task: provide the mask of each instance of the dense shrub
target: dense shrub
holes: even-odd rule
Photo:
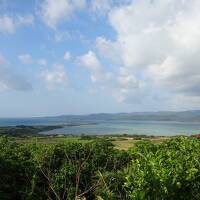
[[[101,180],[103,184],[98,187],[95,192],[95,196],[99,196],[103,198],[105,200],[126,200],[130,199],[127,192],[125,186],[124,188],[125,178],[125,172],[123,171],[114,171],[110,172],[106,172],[103,174],[100,173],[99,176],[99,180]]]
[[[110,141],[99,139],[86,143],[74,143],[58,144],[54,145],[50,144],[39,144],[35,143],[29,144],[20,144],[1,136],[0,141],[0,200],[19,200],[23,199],[28,200],[52,199],[59,200],[85,199],[90,200],[96,199],[113,200],[146,200],[175,199],[196,200],[200,199],[200,140],[193,137],[180,137],[158,144],[154,144],[149,141],[138,142],[128,152],[124,151],[116,150]]]
[[[123,169],[131,159],[127,152],[122,152],[114,149],[112,143],[104,140],[98,140],[94,142],[84,144],[82,143],[71,143],[54,145],[24,144],[18,144],[3,138],[0,142],[0,199],[72,199],[85,197],[88,199],[94,199],[94,193],[96,189],[104,184],[101,179],[98,178],[99,173],[110,172]]]
[[[125,185],[131,199],[189,199],[187,200],[196,199],[200,199],[200,154],[200,141],[192,138],[181,137],[164,142],[159,145],[155,145],[150,143],[138,143],[135,147],[130,150],[130,152],[133,158],[132,162],[128,169],[126,177],[126,181]]]

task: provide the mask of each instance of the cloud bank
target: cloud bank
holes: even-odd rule
[[[116,40],[112,41],[102,36],[97,38],[96,43],[96,47],[98,54],[110,61],[115,68],[112,76],[115,86],[108,84],[109,89],[111,90],[118,101],[123,101],[134,102],[135,99],[149,98],[153,99],[172,98],[188,98],[187,96],[194,98],[200,98],[200,57],[198,56],[200,51],[200,1],[196,0],[190,0],[186,1],[182,0],[166,0],[168,1],[158,0],[153,1],[147,0],[134,0],[127,4],[114,7],[110,10],[108,20],[116,35]],[[108,68],[99,61],[93,62],[92,67],[97,65],[104,69]],[[94,75],[93,69],[90,73]]]

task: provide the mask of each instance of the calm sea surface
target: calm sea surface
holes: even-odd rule
[[[195,134],[200,132],[200,123],[182,122],[148,121],[121,120],[93,120],[87,121],[81,120],[83,121],[68,122],[64,120],[58,118],[50,119],[40,119],[34,118],[36,119],[0,119],[0,126],[8,126],[23,125],[50,125],[69,124],[73,123],[78,124],[83,124],[69,127],[71,126],[66,126],[63,128],[45,132],[42,134],[71,134],[75,135],[86,134],[90,135],[97,134],[95,135],[118,134],[134,134],[157,135],[163,135],[167,136],[174,135],[188,135]]]

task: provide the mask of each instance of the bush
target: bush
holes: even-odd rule
[[[132,162],[128,169],[125,185],[131,199],[189,199],[187,200],[196,199],[200,199],[200,158],[199,154],[200,146],[200,142],[195,139],[183,137],[178,138],[168,141],[164,142],[159,145],[155,145],[151,143],[140,143],[130,150],[130,152],[133,158]]]
[[[145,141],[137,142],[136,145],[127,152],[125,151],[116,150],[111,142],[100,138],[88,143],[46,144],[20,144],[10,140],[5,137],[0,137],[0,200],[9,200],[13,199],[20,200],[37,200],[50,199],[61,200],[84,199],[91,200],[95,199],[114,200],[128,200],[132,199],[147,200],[173,199],[196,200],[200,199],[200,140],[193,137],[180,137],[171,139],[160,144],[154,144],[149,141]]]
[[[3,138],[0,142],[0,199],[66,199],[70,200],[79,197],[85,197],[88,199],[94,199],[94,192],[101,182],[98,178],[98,173],[110,172],[124,168],[129,160],[128,153],[115,150],[110,142],[100,139],[94,142],[84,144],[82,143],[73,143],[53,145],[29,144],[18,144]]]

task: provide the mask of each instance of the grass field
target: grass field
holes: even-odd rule
[[[37,137],[19,138],[13,138],[16,142],[23,143],[32,143],[49,144],[67,143],[70,142],[77,142],[86,143],[91,142],[99,138],[106,138],[106,139],[111,141],[115,147],[116,148],[122,150],[127,150],[131,147],[137,142],[142,141],[151,141],[157,143],[161,142],[167,139],[169,139],[169,137],[155,137],[153,138],[149,137],[142,138],[126,137],[108,136],[89,137],[86,137],[84,138],[80,136],[48,136],[43,137]]]

